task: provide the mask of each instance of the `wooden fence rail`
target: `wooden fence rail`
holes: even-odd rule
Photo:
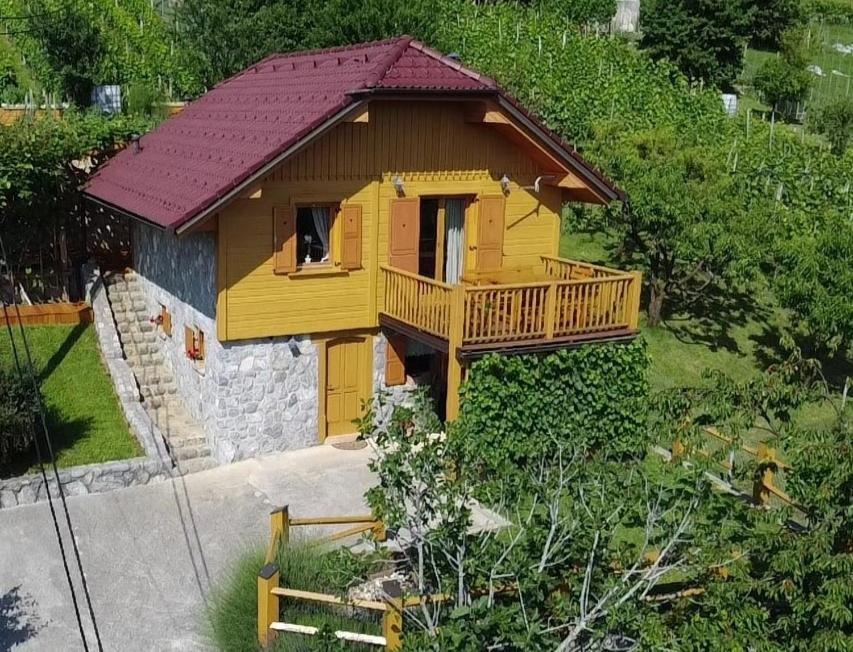
[[[745,453],[757,459],[759,463],[753,483],[752,490],[753,501],[758,505],[765,507],[769,507],[772,495],[784,503],[804,513],[808,511],[805,507],[799,504],[785,492],[776,485],[776,478],[778,471],[792,468],[777,456],[776,450],[761,442],[755,447],[738,443],[737,447]],[[677,460],[687,456],[688,450],[680,439],[675,439],[671,446],[670,455],[672,460]],[[704,433],[710,437],[731,446],[737,444],[734,440],[719,432],[715,427],[703,428]],[[704,450],[694,451],[704,457],[709,457],[710,453]],[[731,470],[729,463],[720,463],[725,469]]]
[[[385,276],[385,312],[396,319],[436,336],[447,339],[450,333],[450,319],[452,286],[388,266],[382,266]]]

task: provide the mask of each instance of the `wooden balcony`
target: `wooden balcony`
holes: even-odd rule
[[[631,337],[637,332],[641,275],[553,257],[543,257],[541,265],[534,269],[508,270],[465,277],[461,285],[453,286],[387,266],[381,266],[384,277],[384,305],[380,311],[380,322],[421,340],[442,351],[451,351],[462,359],[497,350],[545,350],[559,348],[573,342],[612,340]]]

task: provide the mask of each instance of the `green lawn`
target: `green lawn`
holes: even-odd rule
[[[130,433],[122,414],[108,374],[102,363],[93,327],[89,325],[73,326],[26,326],[26,333],[40,380],[46,408],[48,412],[48,426],[58,465],[64,467],[128,458],[141,455],[141,449]],[[0,470],[0,477],[33,470],[34,458],[30,455]],[[0,365],[13,366],[11,346],[6,332],[0,339]],[[14,329],[19,352],[22,348],[19,330]]]
[[[677,387],[694,386],[703,383],[702,372],[706,369],[720,370],[739,381],[744,381],[760,373],[783,356],[778,342],[788,326],[788,316],[775,302],[767,289],[758,286],[744,290],[731,290],[726,293],[710,291],[684,311],[667,315],[661,326],[650,328],[641,314],[641,327],[651,360],[650,381],[653,391]],[[568,258],[618,267],[611,256],[617,245],[611,236],[601,233],[575,232],[564,235],[561,241],[561,255]],[[832,415],[829,407],[808,406],[801,415],[803,421],[814,426]],[[853,366],[849,361],[827,371],[834,379],[853,375]]]

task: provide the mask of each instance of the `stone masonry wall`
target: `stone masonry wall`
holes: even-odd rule
[[[133,228],[134,263],[152,316],[159,313],[160,304],[165,305],[172,315],[172,337],[162,335],[158,340],[166,352],[182,399],[191,415],[203,424],[211,452],[218,462],[225,463],[271,452],[304,447],[317,443],[318,385],[318,348],[307,338],[272,338],[222,343],[216,339],[215,316],[216,242],[214,233],[203,233],[177,238],[171,234],[136,223]],[[185,356],[184,325],[201,329],[205,335],[205,359],[203,369]]]

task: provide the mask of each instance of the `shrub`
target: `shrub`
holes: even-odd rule
[[[828,104],[819,111],[813,123],[813,129],[826,137],[830,144],[831,150],[835,155],[840,156],[844,153],[853,136],[853,100],[843,98]]]
[[[465,439],[465,444],[483,466],[483,471],[505,480],[518,475],[533,460],[552,450],[555,442],[579,449],[593,450],[620,455],[644,449],[647,423],[648,365],[644,340],[638,339],[628,345],[614,344],[588,345],[574,349],[564,349],[550,355],[488,356],[472,365],[469,377],[461,391],[461,414],[453,435]]]
[[[37,403],[36,398],[33,394],[30,382],[20,379],[16,373],[0,368],[0,465],[8,463],[13,455],[29,450],[34,441],[35,426],[37,415]]]

